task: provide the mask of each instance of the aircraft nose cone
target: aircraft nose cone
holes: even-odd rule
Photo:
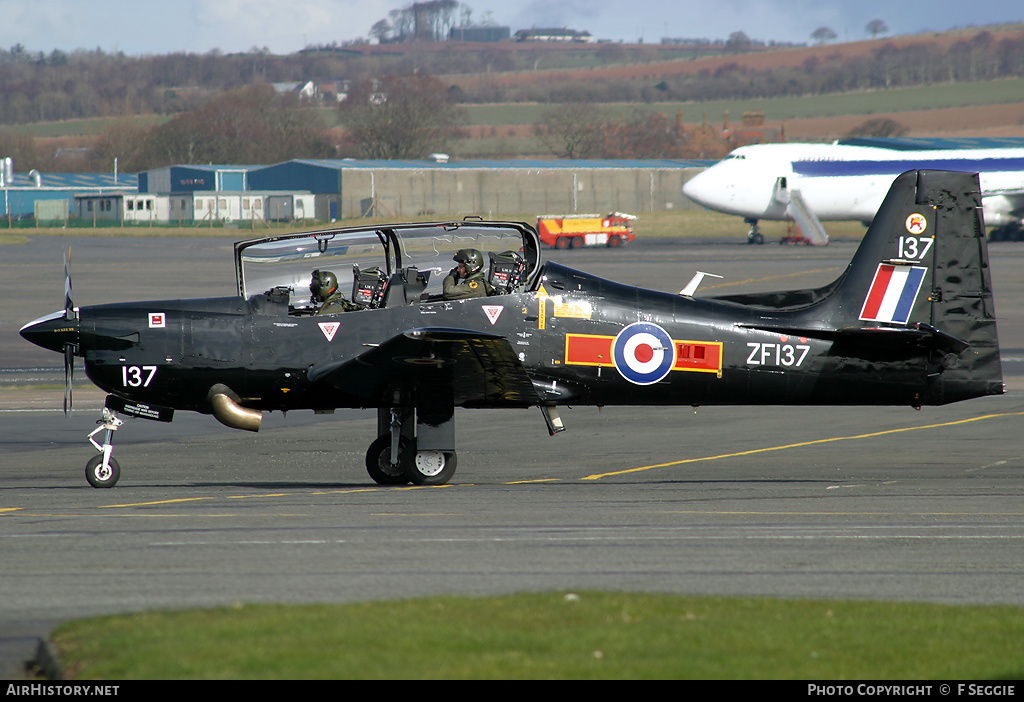
[[[35,320],[25,325],[20,331],[21,336],[29,342],[46,349],[63,354],[65,344],[77,344],[79,340],[79,321],[75,319],[69,320],[65,318],[65,313],[61,311],[50,314]]]
[[[715,180],[705,172],[699,173],[688,181],[682,187],[682,191],[685,196],[697,203],[706,207],[712,207],[716,204],[718,189],[711,181]]]

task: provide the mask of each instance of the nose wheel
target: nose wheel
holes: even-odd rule
[[[116,484],[120,476],[120,468],[118,462],[113,457],[107,456],[105,462],[103,454],[92,457],[87,463],[86,468],[86,477],[89,483],[95,488],[111,488]]]
[[[120,476],[120,468],[118,463],[111,455],[113,447],[112,440],[113,433],[124,423],[117,416],[116,412],[104,406],[101,419],[97,421],[98,426],[88,436],[88,440],[101,454],[88,460],[86,467],[86,477],[89,483],[95,488],[111,488],[116,484]],[[103,445],[99,444],[93,437],[101,431],[105,431]]]

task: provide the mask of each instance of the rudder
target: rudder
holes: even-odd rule
[[[833,296],[824,305],[829,325],[854,333],[895,332],[879,336],[915,337],[915,342],[928,350],[930,403],[940,404],[976,396],[1002,393],[1003,387],[988,254],[982,212],[978,174],[922,170],[905,172],[896,179]]]

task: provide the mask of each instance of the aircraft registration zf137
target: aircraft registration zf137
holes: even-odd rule
[[[108,394],[100,425],[88,438],[100,453],[87,463],[87,478],[94,487],[114,486],[121,470],[111,454],[111,437],[124,415],[170,421],[176,409],[209,413],[228,426],[256,431],[264,411],[377,408],[377,436],[366,453],[366,469],[377,484],[445,484],[456,470],[455,408],[540,407],[551,434],[562,429],[556,408],[566,405],[937,405],[1004,392],[977,174],[909,170],[897,178],[847,269],[833,283],[817,289],[695,298],[696,281],[676,295],[609,281],[542,259],[536,231],[526,223],[467,221],[364,226],[268,237],[235,244],[237,297],[137,302],[73,307],[68,279],[65,310],[29,323],[20,333],[31,342],[64,354],[69,382],[75,356],[83,357],[87,376]],[[441,279],[456,251],[473,248],[488,253],[492,296],[444,300]],[[321,315],[305,294],[313,270],[333,272],[359,309]],[[92,437],[106,428],[103,445]]]

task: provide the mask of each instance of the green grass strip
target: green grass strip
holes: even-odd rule
[[[868,679],[1020,679],[1024,674],[1024,608],[1008,606],[955,606],[909,603],[694,597],[581,591],[577,594],[547,593],[474,598],[454,596],[338,605],[242,605],[206,610],[152,612],[75,621],[58,628],[52,636],[67,675],[79,679]]]

